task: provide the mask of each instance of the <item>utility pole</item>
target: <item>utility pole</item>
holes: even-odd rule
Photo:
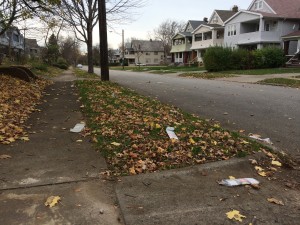
[[[106,10],[106,5],[105,0],[98,0],[98,10],[99,26],[100,46],[100,58],[101,76],[101,80],[104,81],[109,81],[109,76],[108,57],[108,53],[107,34],[107,29]]]
[[[124,63],[125,57],[125,53],[124,50],[125,52],[124,39],[124,29],[122,29],[122,66],[124,71]]]

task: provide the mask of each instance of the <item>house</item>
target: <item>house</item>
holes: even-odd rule
[[[13,26],[14,27],[10,27],[5,33],[0,36],[0,53],[7,55],[19,56],[24,50],[24,38],[19,29],[18,28]]]
[[[300,30],[293,32],[282,37],[282,38],[284,42],[284,47],[285,55],[287,55],[289,59],[289,61],[285,64],[288,66],[295,66],[300,67]],[[297,46],[295,54],[289,55],[289,53],[288,52],[290,43],[295,43],[296,41],[297,45]]]
[[[28,57],[33,58],[39,58],[41,55],[41,47],[37,44],[37,40],[35,39],[31,39],[25,38],[25,44],[24,42],[25,49],[25,53]]]
[[[224,34],[225,24],[224,22],[238,12],[238,8],[239,7],[235,6],[230,10],[215,10],[206,24],[202,24],[195,29],[192,33],[192,45],[191,50],[193,50],[197,52],[198,62],[202,62],[202,56],[204,55],[205,51],[208,47],[215,46],[223,46],[224,44]]]
[[[206,17],[203,21],[189,20],[186,25],[184,31],[180,32],[173,36],[172,41],[172,48],[170,52],[172,55],[172,62],[177,63],[182,63],[186,64],[195,59],[197,55],[196,51],[195,51],[191,49],[193,40],[192,36],[192,32],[198,27],[202,24],[206,24],[208,22]]]
[[[109,49],[108,52],[109,63],[120,63],[121,57],[121,51],[118,49]]]
[[[274,46],[283,47],[282,37],[293,32],[300,30],[300,0],[253,0],[247,10],[240,11],[234,15],[225,22],[225,32],[224,45],[234,48],[261,49],[266,46]],[[297,45],[297,41],[290,43],[286,52],[291,54],[296,52]]]
[[[150,39],[149,41],[147,40],[132,40],[130,44],[126,46],[125,47],[125,53],[124,57],[128,60],[128,64],[133,64],[138,65],[136,64],[149,65],[158,65],[164,61],[164,47],[162,41],[158,41]]]

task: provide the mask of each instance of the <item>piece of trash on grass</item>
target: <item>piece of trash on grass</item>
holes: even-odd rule
[[[4,155],[0,155],[0,159],[8,159],[13,158],[9,155],[3,154]]]
[[[61,199],[60,196],[52,196],[48,197],[45,203],[45,206],[49,206],[51,208],[58,204],[58,203]]]
[[[250,185],[258,185],[259,183],[259,181],[253,178],[241,178],[239,179],[223,179],[222,181],[218,182],[220,185],[229,186],[229,187],[233,186]]]
[[[70,129],[70,132],[76,133],[80,133],[84,128],[85,127],[85,123],[79,123],[75,125],[74,128]]]
[[[247,217],[245,216],[240,214],[240,212],[236,210],[232,210],[232,211],[226,213],[227,217],[228,218],[232,220],[234,219],[235,220],[242,222],[242,219]]]
[[[168,127],[167,126],[166,131],[170,139],[174,139],[178,140],[178,138],[175,133],[174,131],[174,127]]]
[[[267,143],[271,145],[273,145],[273,144],[270,139],[271,138],[264,138],[264,139],[259,136],[261,135],[257,135],[251,134],[248,136],[253,139]]]
[[[75,141],[78,143],[82,143],[84,141],[80,139],[79,139]]]
[[[281,201],[275,198],[268,198],[267,201],[271,203],[274,203],[275,204],[284,206],[284,203]]]
[[[118,146],[122,145],[121,144],[116,142],[112,142],[111,145]]]

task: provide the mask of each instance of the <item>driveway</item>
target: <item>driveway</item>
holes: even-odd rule
[[[258,134],[265,138],[269,137],[276,147],[289,153],[295,158],[300,159],[300,140],[299,136],[300,132],[300,94],[299,89],[245,83],[231,82],[219,80],[207,80],[191,78],[185,78],[179,77],[173,74],[165,75],[159,75],[142,72],[114,71],[110,70],[110,75],[111,81],[116,82],[123,86],[136,90],[138,93],[156,98],[162,102],[172,104],[186,111],[197,115],[202,118],[207,119],[209,118],[220,122],[222,126],[231,130],[245,130],[244,135],[251,133]],[[99,68],[94,71],[99,74]]]

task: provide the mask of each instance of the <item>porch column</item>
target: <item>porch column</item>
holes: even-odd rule
[[[297,52],[299,52],[300,50],[300,39],[299,37],[297,48]]]
[[[260,18],[260,22],[259,29],[260,32],[264,31],[264,22],[263,18]]]

